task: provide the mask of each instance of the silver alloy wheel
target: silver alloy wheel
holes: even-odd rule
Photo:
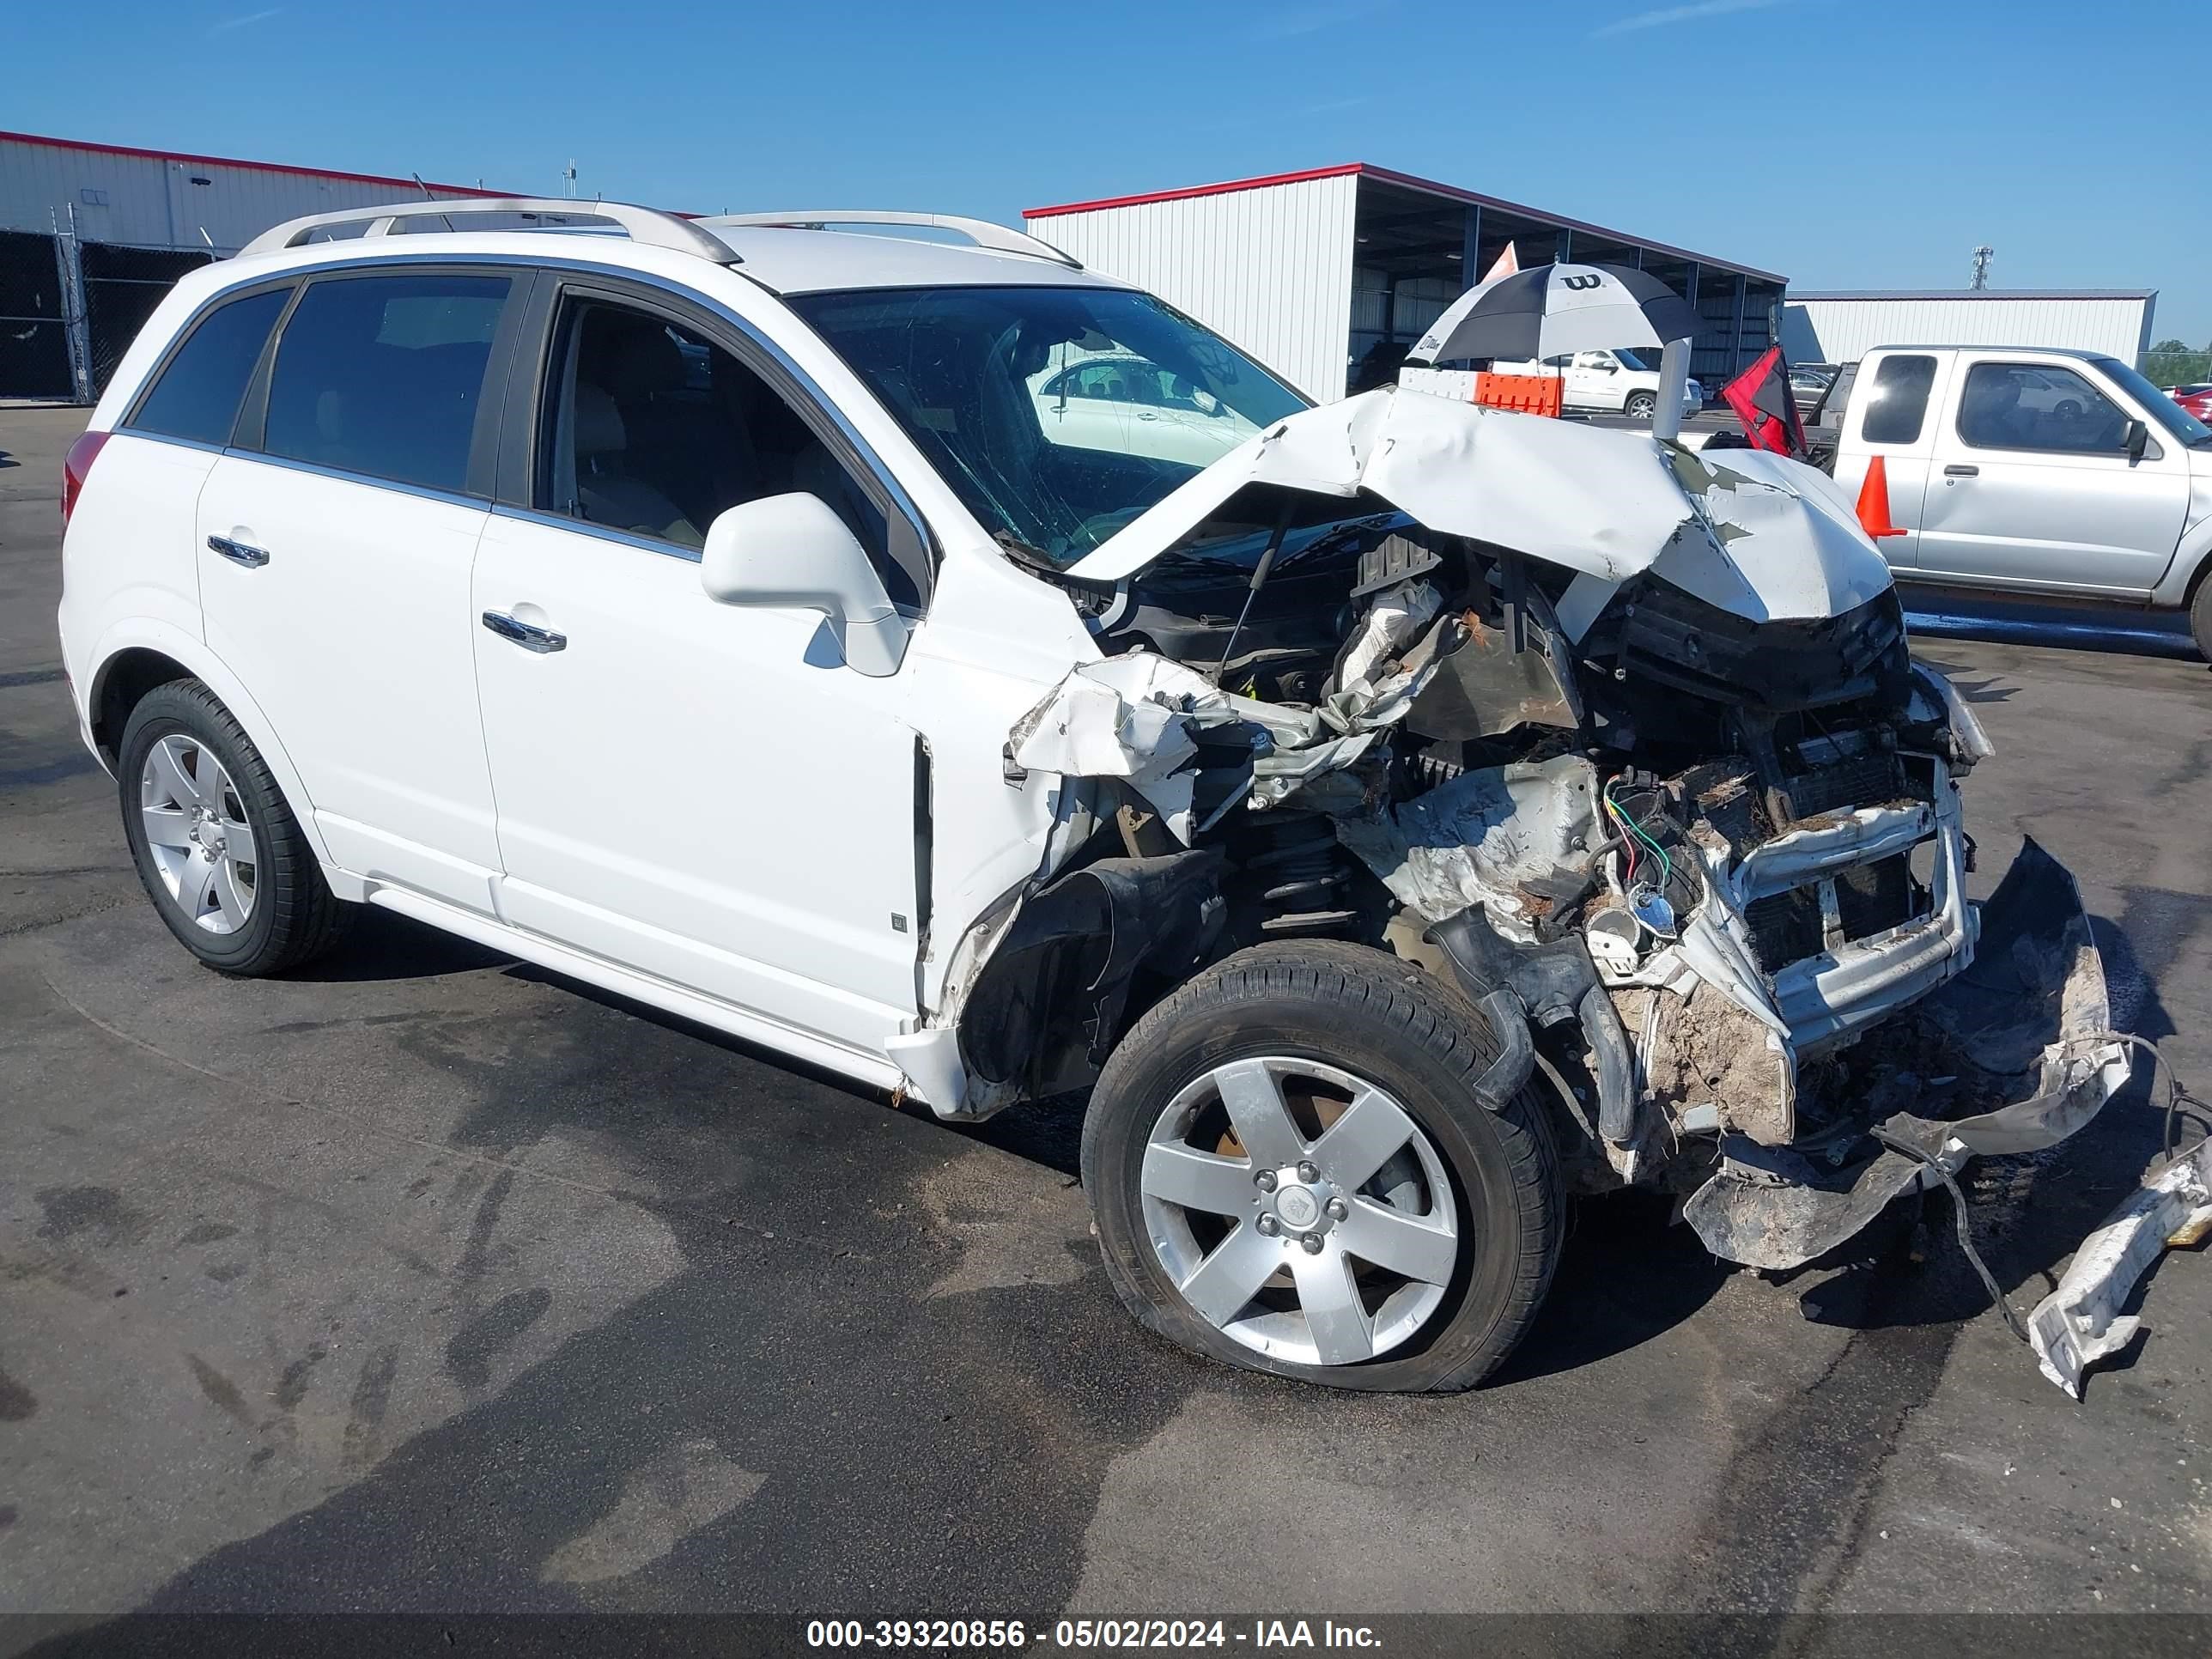
[[[1624,413],[1629,419],[1647,421],[1655,417],[1656,399],[1648,394],[1632,394],[1625,404]]]
[[[1385,1353],[1412,1338],[1441,1306],[1460,1258],[1457,1206],[1442,1157],[1408,1112],[1384,1091],[1337,1067],[1303,1058],[1259,1057],[1224,1063],[1186,1087],[1164,1109],[1149,1137],[1139,1180],[1146,1235],[1161,1265],[1194,1311],[1239,1343],[1283,1361],[1326,1366],[1352,1364]],[[1319,1132],[1309,1137],[1291,1102]]]
[[[149,854],[167,890],[197,926],[217,936],[235,933],[252,915],[258,884],[257,842],[232,779],[211,750],[188,734],[177,732],[158,739],[143,762],[140,787],[141,815]]]

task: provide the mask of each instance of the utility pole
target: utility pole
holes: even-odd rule
[[[564,195],[572,199],[575,195],[575,187],[578,173],[576,161],[572,158],[561,175],[564,181]]]
[[[1994,255],[1994,248],[1984,244],[1973,250],[1972,275],[1970,284],[1970,291],[1983,291],[1989,288],[1989,265]]]

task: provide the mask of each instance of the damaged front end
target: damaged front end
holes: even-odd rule
[[[974,1100],[986,1106],[1084,1081],[1144,1004],[1203,962],[1260,939],[1322,934],[1384,947],[1457,983],[1486,1014],[1503,1051],[1476,1092],[1492,1106],[1527,1086],[1548,1092],[1570,1178],[1586,1192],[1644,1183],[1683,1194],[1686,1218],[1717,1255],[1766,1269],[1801,1266],[1853,1236],[1891,1200],[1979,1156],[2045,1147],[2082,1127],[2129,1073],[2127,1049],[2110,1040],[2102,970],[2069,876],[2031,842],[1987,903],[1972,902],[1960,780],[1991,751],[1972,713],[1942,675],[1912,660],[1887,568],[1825,476],[1756,452],[1711,466],[1674,446],[1387,390],[1285,420],[1188,482],[1063,575],[1099,647],[1008,733],[1007,775],[1056,775],[1060,821],[1037,878],[954,1008]]]

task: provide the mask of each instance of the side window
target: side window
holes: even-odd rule
[[[885,517],[833,453],[773,386],[726,349],[658,315],[601,301],[573,301],[565,305],[557,330],[535,501],[541,509],[693,550],[701,549],[712,520],[729,507],[767,496],[801,490],[821,496],[843,520],[873,561],[894,603],[917,605],[920,595],[909,574],[889,557]]]
[[[1932,356],[1892,356],[1882,360],[1869,386],[1858,394],[1867,404],[1861,432],[1864,442],[1911,445],[1920,438],[1937,362]]]
[[[292,290],[281,289],[229,301],[205,315],[168,362],[125,424],[131,429],[215,445],[228,444],[245,387],[252,374],[268,336]]]
[[[471,440],[496,327],[512,283],[503,276],[418,273],[385,276],[333,278],[312,283],[284,327],[272,370],[262,449],[268,454],[454,493],[465,489]]]
[[[2117,404],[2081,375],[2067,369],[2046,366],[1984,362],[1970,368],[1960,402],[1957,428],[1963,441],[1976,447],[2085,454],[2124,454],[2128,416]]]

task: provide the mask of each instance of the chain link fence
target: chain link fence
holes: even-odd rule
[[[75,394],[58,238],[28,233],[0,231],[0,397],[65,399]]]
[[[180,276],[212,261],[210,253],[87,242],[81,246],[88,341],[94,396],[104,391],[121,358],[149,317]]]
[[[2143,374],[2159,386],[2166,387],[2180,385],[2212,382],[2212,345],[2192,349],[2174,339],[2160,342],[2145,353],[2141,365]]]

